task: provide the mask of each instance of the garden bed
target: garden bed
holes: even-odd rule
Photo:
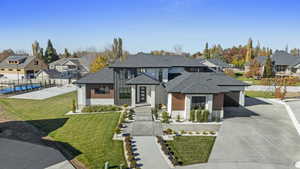
[[[95,105],[91,106],[87,106],[82,109],[81,112],[89,113],[102,112],[110,112],[121,111],[122,109],[122,108],[117,106],[111,105]]]

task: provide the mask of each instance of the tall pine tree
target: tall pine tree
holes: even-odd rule
[[[273,67],[273,65],[272,60],[270,56],[267,56],[267,57],[264,67],[263,77],[265,78],[269,78],[274,76]]]
[[[246,63],[250,63],[251,59],[252,61],[253,55],[253,49],[252,40],[251,37],[248,41],[247,50],[245,61]]]
[[[209,57],[210,59],[210,53],[208,44],[206,41],[204,52],[203,50],[203,54],[204,58],[208,59]]]
[[[53,45],[50,39],[48,40],[48,44],[45,52],[44,59],[46,63],[50,63],[59,59],[59,57],[54,47],[53,46]]]

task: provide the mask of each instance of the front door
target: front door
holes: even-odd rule
[[[144,86],[140,86],[139,91],[139,97],[140,103],[145,103],[146,101],[146,87]]]

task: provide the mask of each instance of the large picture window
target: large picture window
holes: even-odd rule
[[[119,95],[120,99],[130,99],[131,97],[131,88],[129,87],[123,87],[119,89]]]
[[[95,95],[96,94],[109,94],[110,90],[109,92],[109,87],[107,86],[101,86],[98,88],[94,88]]]
[[[192,96],[191,103],[191,107],[192,111],[194,109],[205,109],[206,101],[206,97],[204,96]]]

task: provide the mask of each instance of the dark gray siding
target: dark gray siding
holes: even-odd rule
[[[126,81],[136,76],[136,69],[124,68],[114,68],[114,82],[115,94],[114,92],[115,104],[117,105],[121,105],[126,104],[131,105],[131,87],[128,85],[126,85]]]

